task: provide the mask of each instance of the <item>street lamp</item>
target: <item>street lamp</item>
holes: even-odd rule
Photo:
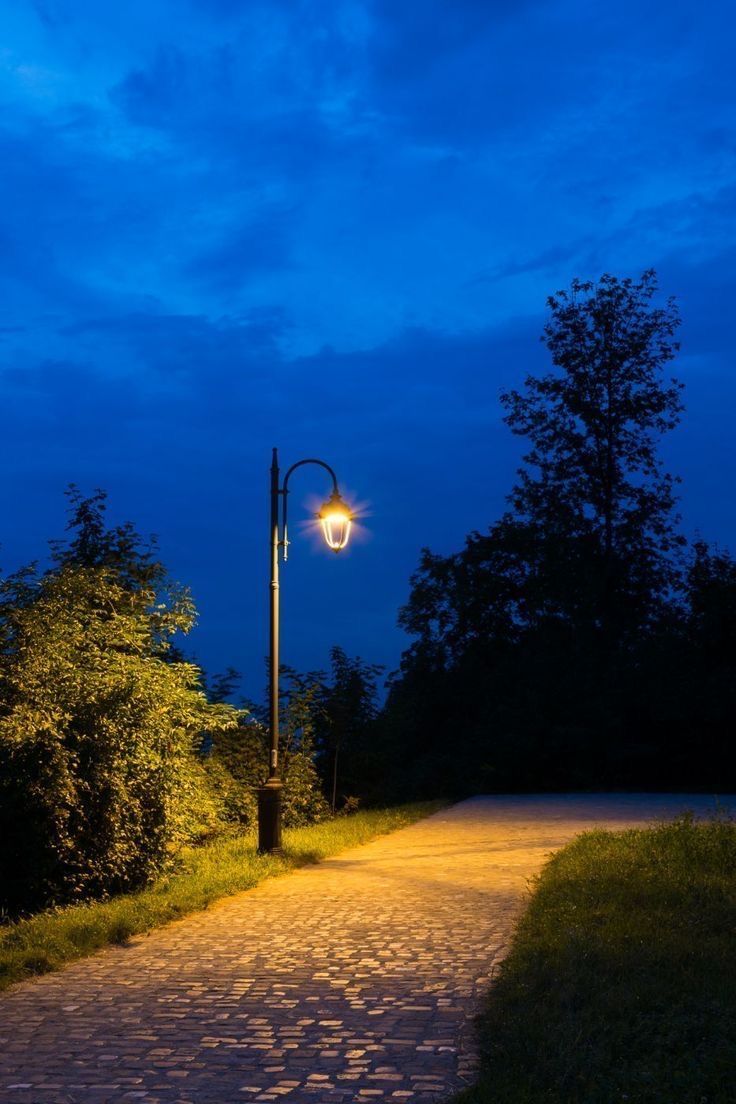
[[[329,548],[338,553],[347,545],[352,525],[352,513],[335,486],[331,496],[323,505],[317,515],[321,524],[325,540]]]
[[[315,464],[325,469],[331,477],[333,486],[332,493],[317,514],[327,546],[337,553],[347,546],[354,516],[339,492],[336,475],[329,465],[319,459],[304,459],[292,465],[288,470],[281,486],[277,449],[274,447],[270,475],[270,647],[269,672],[269,718],[270,740],[269,774],[267,782],[258,789],[258,848],[260,852],[277,853],[281,852],[281,804],[282,786],[279,763],[279,571],[280,555],[286,561],[288,556],[287,505],[288,485],[291,474],[298,468],[307,464]]]

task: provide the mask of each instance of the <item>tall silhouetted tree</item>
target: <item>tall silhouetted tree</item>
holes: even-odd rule
[[[516,517],[527,521],[561,548],[572,548],[576,573],[584,560],[592,589],[591,613],[600,627],[609,632],[622,628],[627,617],[637,630],[676,579],[673,553],[683,542],[674,512],[676,480],[663,469],[658,449],[661,436],[676,427],[682,407],[679,382],[664,379],[663,370],[679,348],[674,338],[680,318],[672,298],[662,307],[652,303],[657,290],[656,274],[650,269],[636,282],[605,275],[596,284],[574,281],[569,292],[561,291],[547,299],[551,315],[543,334],[556,370],[540,378],[527,377],[524,392],[511,391],[501,396],[510,429],[531,442],[510,501]]]
[[[635,715],[636,649],[664,623],[679,624],[673,610],[683,582],[674,477],[664,470],[658,451],[661,437],[677,425],[681,411],[680,384],[664,375],[677,350],[678,311],[672,299],[658,306],[656,274],[647,270],[638,281],[605,275],[596,284],[577,281],[548,299],[549,317],[542,339],[551,353],[553,370],[501,396],[507,425],[530,443],[505,513],[485,534],[471,533],[462,552],[444,558],[424,550],[400,623],[417,640],[403,658],[400,676],[393,682],[386,711],[396,735],[398,718],[409,743],[415,778],[429,779],[437,792],[501,785],[582,785],[624,777],[621,749],[637,744],[636,756],[645,757]],[[412,732],[411,717],[423,717],[423,729]],[[431,687],[417,672],[432,669]],[[457,732],[464,756],[456,755]]]

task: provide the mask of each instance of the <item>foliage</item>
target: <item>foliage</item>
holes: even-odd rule
[[[332,811],[336,811],[339,795],[343,803],[349,802],[357,792],[364,793],[370,782],[372,764],[373,736],[378,709],[377,679],[383,671],[383,667],[365,662],[359,657],[349,657],[341,647],[333,647],[330,654],[331,662],[330,680],[322,683],[319,698],[319,707],[315,716],[316,741],[319,751],[319,760]]]
[[[286,666],[282,666],[280,682],[280,770],[284,787],[282,797],[282,818],[286,828],[320,821],[329,813],[315,762],[314,729],[322,689],[321,674],[313,672],[303,675]],[[256,787],[267,780],[270,742],[265,707],[250,702],[248,723],[214,734],[208,742],[208,753],[205,758],[205,768],[221,796],[221,815],[225,821],[253,827],[257,819]],[[228,687],[233,686],[231,671],[226,679]]]
[[[729,1104],[733,1099],[733,1071],[736,1066],[736,945],[731,937],[736,921],[736,824],[722,819],[699,824],[688,817],[652,829],[587,833],[555,855],[545,868],[498,977],[491,988],[480,1027],[483,1056],[479,1086],[462,1096],[463,1104],[615,1104],[623,1100],[633,1104]]]
[[[544,333],[557,371],[540,378],[527,377],[525,392],[510,391],[502,396],[508,426],[531,443],[508,503],[513,508],[484,535],[471,533],[464,552],[444,559],[424,552],[401,623],[424,641],[440,639],[452,658],[477,639],[515,642],[521,633],[559,624],[590,636],[625,628],[639,633],[676,580],[671,555],[683,542],[674,529],[674,479],[662,470],[656,447],[658,436],[676,426],[681,411],[678,383],[664,384],[660,372],[677,347],[670,339],[679,321],[672,302],[664,310],[649,305],[657,287],[653,273],[645,273],[638,284],[605,275],[597,286],[575,281],[570,293],[560,292],[549,300],[551,316]]]
[[[544,603],[534,611],[548,617],[551,597],[554,612],[580,619],[582,590],[593,625],[609,632],[639,631],[675,578],[671,555],[683,542],[675,530],[675,479],[663,470],[658,453],[659,438],[676,427],[682,408],[679,382],[663,380],[663,370],[680,346],[673,340],[680,318],[672,298],[661,308],[651,302],[658,288],[654,271],[646,271],[637,283],[605,274],[596,285],[574,280],[570,290],[549,297],[550,317],[543,336],[557,370],[540,378],[528,377],[523,394],[513,390],[502,396],[508,427],[531,443],[510,500],[516,517],[529,523],[542,546],[550,544],[556,579],[560,578],[558,559],[573,559],[563,580],[577,579],[576,587],[564,586],[558,594],[545,583]]]
[[[369,810],[306,827],[287,829],[284,834],[284,854],[277,856],[258,854],[253,833],[221,836],[198,847],[184,849],[177,857],[175,868],[146,889],[102,902],[90,902],[51,910],[0,928],[0,989],[29,976],[57,969],[66,963],[96,951],[107,944],[124,942],[127,938],[207,906],[218,898],[250,888],[267,877],[275,876],[405,826],[437,810],[439,803],[427,803],[388,809]]]
[[[216,801],[207,791],[203,767],[194,754],[203,729],[217,733],[235,725],[236,713],[230,706],[207,702],[196,666],[168,656],[173,635],[191,628],[196,614],[189,593],[169,581],[163,565],[130,525],[105,528],[103,492],[85,500],[73,487],[71,494],[70,540],[52,544],[52,565],[44,574],[30,566],[3,581],[0,591],[0,831],[5,842],[0,859],[1,906],[12,911],[117,892],[139,885],[163,869],[170,849],[215,827],[217,817]]]
[[[280,738],[279,759],[283,783],[283,818],[287,827],[321,820],[345,804],[352,810],[365,795],[378,802],[385,800],[380,781],[384,769],[374,741],[377,718],[377,679],[384,668],[347,655],[341,647],[331,649],[331,672],[315,671],[301,673],[283,664],[280,671]],[[238,783],[232,798],[225,796],[225,818],[253,824],[256,813],[254,793],[245,796],[241,788],[249,778],[264,782],[268,774],[269,739],[266,707],[250,702],[248,723],[237,729],[221,733],[212,739],[207,770],[223,770]],[[233,687],[233,671],[224,676],[228,691]],[[229,795],[228,788],[220,783],[223,794]]]
[[[207,776],[210,791],[218,795],[220,818],[225,825],[251,828],[257,823],[257,804],[256,787],[262,783],[267,773],[268,756],[265,730],[252,721],[208,734],[208,748],[202,757],[203,767]]]
[[[647,271],[637,282],[606,275],[596,284],[578,282],[549,299],[550,314],[543,338],[552,354],[553,371],[501,396],[510,430],[530,443],[506,512],[485,533],[471,532],[462,551],[443,557],[424,550],[399,622],[415,639],[392,682],[377,740],[385,763],[399,742],[410,765],[392,798],[440,793],[461,794],[480,790],[694,785],[688,747],[706,717],[708,753],[699,757],[699,785],[720,785],[735,769],[727,734],[736,678],[736,574],[729,556],[697,542],[689,565],[675,510],[675,479],[662,468],[658,441],[676,425],[681,414],[680,386],[663,372],[676,353],[677,311],[672,299],[657,307],[655,274]]]
[[[283,704],[280,731],[280,758],[284,785],[282,808],[284,825],[291,826],[325,819],[329,814],[329,808],[325,800],[315,761],[315,725],[321,706],[322,683],[320,674],[312,673],[301,675],[291,668],[285,667],[281,687]]]

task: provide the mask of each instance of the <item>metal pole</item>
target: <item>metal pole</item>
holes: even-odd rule
[[[274,447],[271,471],[270,545],[271,561],[270,594],[270,673],[269,716],[270,738],[269,781],[278,777],[279,726],[279,550],[279,472],[277,451]]]
[[[279,772],[279,547],[280,543],[279,522],[279,473],[277,449],[274,447],[270,475],[270,645],[269,668],[269,720],[270,740],[268,781],[258,790],[258,848],[260,852],[277,853],[281,852],[281,802],[282,784]]]

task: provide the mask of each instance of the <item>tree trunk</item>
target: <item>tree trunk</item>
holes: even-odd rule
[[[336,744],[335,749],[333,763],[332,795],[331,806],[332,812],[334,815],[336,808],[337,776],[339,749],[339,744]]]

